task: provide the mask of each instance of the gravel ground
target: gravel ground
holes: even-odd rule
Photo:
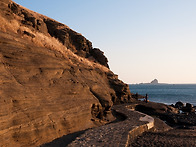
[[[144,135],[138,137],[133,143],[128,146],[133,147],[196,147],[196,128],[192,128],[188,129],[173,129],[166,132],[147,132],[143,134]]]

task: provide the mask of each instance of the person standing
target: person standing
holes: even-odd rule
[[[137,92],[135,95],[135,96],[137,100],[139,96]]]
[[[145,98],[146,104],[148,101],[148,94],[146,94]]]

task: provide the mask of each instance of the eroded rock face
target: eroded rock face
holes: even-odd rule
[[[95,61],[99,61],[97,62],[109,68],[108,64],[108,60],[107,59],[104,55],[104,51],[103,53],[100,49],[97,48],[93,48],[95,49],[90,50],[90,54],[95,58]]]
[[[80,34],[72,30],[63,24],[62,24],[50,19],[44,19],[44,21],[47,27],[48,31],[49,34],[54,37],[58,39],[62,43],[69,49],[70,49],[75,53],[83,57],[89,57],[90,55],[90,50],[92,50],[92,43],[85,38]]]
[[[47,34],[49,33],[49,35],[58,39],[65,46],[76,54],[82,57],[88,58],[92,57],[94,59],[93,61],[97,62],[107,67],[109,67],[107,58],[105,57],[103,52],[98,49],[92,47],[92,43],[83,36],[80,34],[74,31],[67,26],[54,20],[50,18],[44,17],[37,17],[25,9],[24,9],[15,3],[10,3],[9,6],[12,12],[21,17],[21,22],[25,25],[29,27],[31,27],[42,33]]]
[[[123,103],[133,101],[127,84],[123,84],[113,72],[109,70],[107,63],[107,59],[103,54],[103,52],[97,49],[93,49],[91,42],[78,33],[70,29],[66,26],[49,18],[26,9],[12,2],[4,1],[0,1],[0,9],[0,75],[0,146],[37,146],[51,141],[64,135],[96,126],[98,121],[103,124],[112,120],[113,118],[110,113],[111,107],[114,103]]]

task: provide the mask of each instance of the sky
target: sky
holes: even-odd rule
[[[196,84],[196,8],[195,10],[196,0],[54,0],[30,0],[26,1],[22,0],[13,0],[17,3],[27,8],[50,17],[69,26],[72,29],[82,34],[93,43],[93,47],[101,49],[108,59],[110,68],[115,74],[119,75],[120,79],[129,84],[142,83],[147,83],[156,78],[161,83],[183,84],[188,83]]]

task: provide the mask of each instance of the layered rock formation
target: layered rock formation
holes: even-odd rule
[[[0,91],[0,146],[37,146],[51,141],[57,138],[67,134],[82,130],[112,121],[113,117],[111,113],[111,106],[114,104],[134,101],[132,100],[128,85],[119,80],[117,76],[108,67],[108,61],[101,50],[92,47],[92,43],[80,34],[74,31],[67,26],[47,17],[31,11],[8,0],[1,0],[0,3]]]

